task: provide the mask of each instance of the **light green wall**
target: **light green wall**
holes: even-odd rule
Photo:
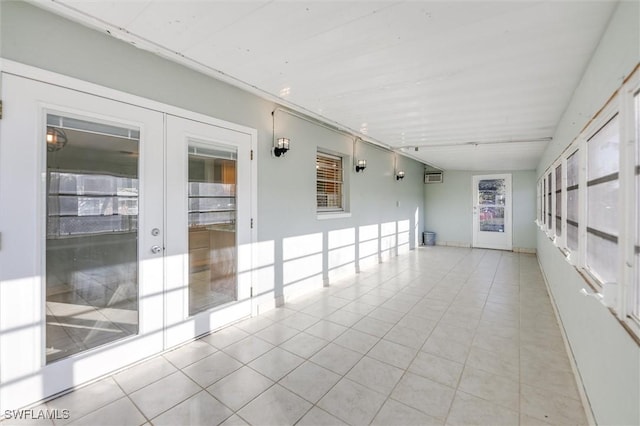
[[[538,257],[551,291],[552,298],[558,309],[562,325],[566,334],[596,422],[602,425],[640,425],[640,348],[611,312],[594,298],[581,296],[580,289],[589,287],[575,268],[566,261],[564,256],[543,232],[537,230]],[[619,87],[640,60],[640,3],[624,1],[619,4],[574,94],[538,167],[539,176],[579,134],[581,130]]]
[[[512,173],[513,211],[513,249],[535,249],[536,245],[535,232],[536,186],[535,171],[494,172],[446,171],[443,177],[443,183],[425,185],[425,229],[437,233],[437,242],[471,246],[473,240],[472,227],[472,177],[476,175],[498,173]]]

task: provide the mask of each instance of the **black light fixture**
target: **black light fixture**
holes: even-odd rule
[[[63,130],[56,127],[48,126],[46,134],[47,152],[55,152],[60,150],[64,148],[67,144],[68,140],[67,136]]]
[[[273,155],[276,157],[284,156],[284,155],[290,148],[290,140],[287,138],[278,138],[277,143],[273,148]]]
[[[405,172],[401,170],[396,173],[396,180],[402,180],[405,176]]]
[[[358,172],[363,171],[366,167],[366,160],[362,159],[358,160],[355,166],[355,171]]]

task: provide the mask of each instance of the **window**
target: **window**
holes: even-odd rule
[[[640,92],[636,92],[634,96],[635,140],[635,201],[636,206],[635,213],[635,242],[634,246],[635,262],[635,272],[634,276],[635,286],[633,305],[631,311],[636,320],[640,322]]]
[[[547,177],[547,184],[546,182],[547,188],[547,229],[552,231],[552,214],[553,210],[552,193],[552,175],[550,171]]]
[[[556,221],[555,232],[558,237],[562,235],[562,199],[561,201],[562,193],[562,165],[558,165],[555,170],[555,217]]]
[[[595,133],[587,142],[587,220],[586,263],[587,269],[601,282],[618,282],[618,203],[619,181],[619,122],[617,114]]]
[[[567,184],[566,188],[567,196],[567,224],[566,235],[567,247],[570,251],[577,252],[579,240],[578,234],[579,188],[579,152],[577,149],[568,157],[566,165],[567,169]]]
[[[327,212],[344,211],[344,190],[343,171],[343,159],[339,156],[318,152],[316,161],[317,181],[317,208],[319,212]]]

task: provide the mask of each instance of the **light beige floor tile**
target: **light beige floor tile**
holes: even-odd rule
[[[250,336],[223,349],[224,352],[243,363],[247,363],[272,349],[275,346],[267,342],[254,336]]]
[[[228,327],[203,337],[200,340],[204,341],[219,349],[221,349],[243,339],[250,335],[247,332],[234,326],[230,326]]]
[[[314,363],[307,361],[294,370],[278,382],[283,386],[314,404],[330,389],[340,380],[341,376]]]
[[[316,406],[314,406],[295,426],[347,426],[344,422],[332,415]]]
[[[367,316],[381,321],[388,322],[392,324],[396,324],[405,314],[401,312],[386,309],[379,307],[374,310],[370,312]]]
[[[398,425],[407,426],[441,426],[443,421],[427,415],[422,412],[401,403],[392,399],[388,399],[383,406],[373,421],[371,425],[380,426]]]
[[[53,400],[46,403],[48,409],[56,410],[69,410],[71,417],[60,421],[56,421],[56,424],[62,424],[69,423],[73,419],[77,419],[125,396],[124,392],[116,383],[113,378],[109,377]]]
[[[516,361],[519,359],[519,342],[517,337],[514,339],[501,337],[493,335],[479,334],[477,333],[471,346],[480,348],[490,352],[498,353],[501,358]]]
[[[302,331],[315,324],[320,320],[317,317],[300,312],[293,314],[280,322],[290,327],[295,328]]]
[[[353,329],[350,329],[334,340],[334,343],[363,354],[367,353],[380,339],[376,337]]]
[[[467,358],[466,365],[478,369],[510,378],[513,380],[519,381],[520,375],[519,361],[501,359],[499,354],[475,347],[472,347]]]
[[[573,371],[550,370],[526,363],[522,363],[520,378],[521,383],[533,386],[554,393],[578,400],[580,399]]]
[[[142,414],[134,405],[129,398],[124,397],[103,407],[85,416],[71,422],[70,424],[76,426],[110,426],[114,425],[123,426],[137,426],[146,422],[146,418]]]
[[[387,332],[383,339],[390,341],[409,347],[418,349],[422,347],[431,332],[431,329],[425,328],[421,330],[417,330],[398,325],[397,325]]]
[[[359,384],[347,379],[342,379],[318,402],[318,406],[331,414],[352,425],[360,425],[369,424],[373,419],[385,400],[384,396]]]
[[[126,393],[130,393],[158,380],[176,371],[176,367],[164,358],[160,356],[149,360],[125,370],[113,376],[116,381]]]
[[[305,332],[328,341],[332,341],[347,330],[347,327],[325,320],[322,320],[307,329],[306,328]]]
[[[444,339],[448,341],[453,341],[462,344],[469,348],[477,331],[442,323],[438,323],[429,337],[436,339]]]
[[[207,357],[188,366],[182,370],[183,372],[202,387],[207,387],[236,370],[242,367],[242,363],[223,352],[219,351]]]
[[[527,415],[552,424],[563,425],[567,424],[578,425],[586,425],[587,421],[581,401],[551,392],[545,389],[538,389],[525,384],[521,385],[520,402],[520,411]]]
[[[400,381],[391,395],[392,398],[416,409],[435,418],[444,420],[448,412],[455,393],[454,389],[435,382],[421,376],[410,373],[406,373]]]
[[[448,337],[439,337],[431,335],[424,344],[421,349],[421,350],[458,363],[464,363],[470,352],[470,343],[461,343]]]
[[[382,361],[402,369],[406,369],[414,358],[418,351],[416,349],[407,347],[393,342],[387,341],[383,339],[378,342],[368,353],[367,355],[378,360]]]
[[[453,388],[457,387],[463,368],[463,364],[458,363],[424,352],[420,351],[415,358],[409,367],[408,371],[430,379],[437,382]]]
[[[521,412],[520,417],[520,426],[547,426],[551,425],[551,423],[529,416]]]
[[[183,368],[217,351],[218,350],[206,342],[201,340],[196,340],[164,354],[165,359],[166,359],[178,368]]]
[[[222,423],[221,422],[220,426],[250,426],[249,424],[237,415],[234,414]]]
[[[336,373],[343,375],[361,359],[362,354],[356,352],[333,343],[330,343],[310,358],[311,361]]]
[[[274,323],[270,319],[260,316],[256,316],[258,317],[249,318],[240,322],[236,323],[235,326],[243,330],[248,333],[252,334],[265,328]]]
[[[369,357],[365,356],[344,376],[354,381],[371,389],[386,395],[390,394],[393,389],[403,375],[404,370],[390,365]]]
[[[217,425],[221,423],[231,416],[234,413],[204,390],[174,407],[157,417],[152,419],[152,423],[156,426],[192,425],[194,426]]]
[[[233,410],[237,410],[253,399],[272,385],[273,381],[255,371],[250,368],[245,366],[222,379],[206,389],[208,392],[225,405]]]
[[[313,405],[277,384],[261,394],[248,404],[238,411],[238,415],[253,425],[294,425]]]
[[[298,334],[300,331],[294,328],[285,325],[281,323],[275,323],[255,333],[254,335],[274,345],[278,345]]]
[[[277,347],[264,354],[247,365],[272,380],[277,381],[304,362],[304,359],[285,350]]]
[[[458,389],[464,392],[505,407],[515,411],[519,411],[519,392],[520,388],[519,383],[506,377],[493,374],[467,366],[463,373]]]
[[[384,336],[393,326],[393,324],[370,317],[366,317],[351,327],[357,330],[380,338]]]
[[[201,390],[199,386],[180,371],[178,371],[131,394],[130,397],[136,405],[147,418],[151,419],[164,412],[193,395]]]
[[[305,359],[310,357],[330,342],[304,332],[302,332],[278,346]]]
[[[326,319],[327,320],[334,323],[347,327],[351,326],[364,317],[360,314],[347,311],[341,309],[329,315]]]

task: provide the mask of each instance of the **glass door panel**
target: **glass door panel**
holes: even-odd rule
[[[511,183],[510,175],[473,176],[473,190],[474,194],[473,205],[473,247],[480,247],[511,250],[511,226],[509,222],[511,206],[511,191],[510,187]]]
[[[138,213],[138,176],[139,130],[123,128],[88,121],[48,114],[46,137],[47,215],[46,228],[46,363],[138,333],[138,246],[137,235]]]
[[[237,151],[211,145],[205,148],[190,144],[188,158],[188,196],[189,210],[188,214],[189,274],[189,316],[237,300],[237,255],[236,232],[236,173]]]

